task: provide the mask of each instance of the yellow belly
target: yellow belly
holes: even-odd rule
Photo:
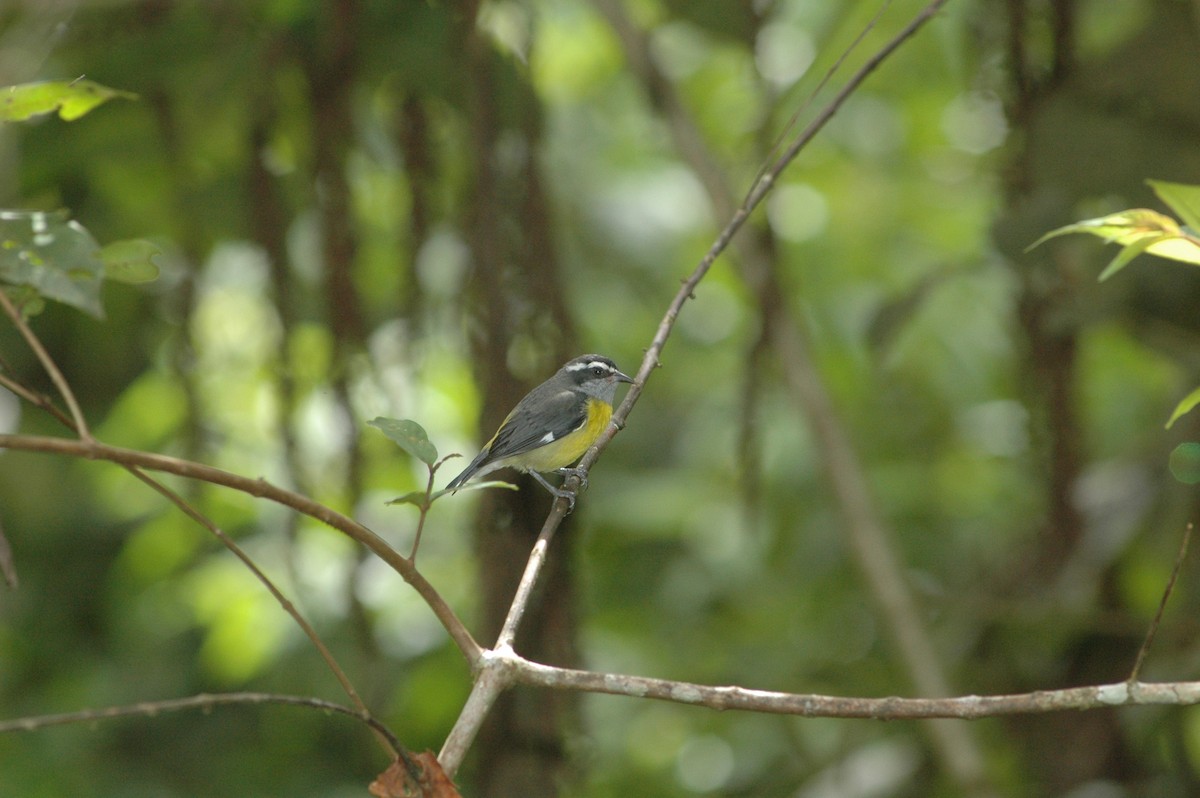
[[[519,469],[546,472],[569,466],[581,457],[600,435],[611,418],[613,410],[609,403],[593,399],[588,399],[587,420],[582,426],[563,437],[546,445],[507,460],[505,464]]]

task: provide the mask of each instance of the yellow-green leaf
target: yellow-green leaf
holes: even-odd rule
[[[1026,249],[1033,249],[1051,238],[1074,233],[1084,233],[1104,238],[1107,242],[1128,245],[1148,236],[1177,235],[1181,233],[1178,223],[1170,217],[1149,209],[1132,209],[1107,216],[1086,220],[1049,231]]]
[[[1166,424],[1166,428],[1170,428],[1174,422],[1200,404],[1200,387],[1197,387],[1182,400],[1178,403]]]
[[[1052,238],[1071,233],[1085,233],[1103,238],[1108,242],[1122,245],[1123,249],[1098,278],[1104,280],[1122,268],[1138,254],[1147,253],[1179,261],[1200,265],[1200,237],[1170,217],[1149,209],[1132,209],[1107,216],[1083,221],[1052,230],[1041,237],[1028,248],[1031,249]]]
[[[0,88],[0,121],[23,121],[39,115],[55,112],[65,121],[72,121],[81,117],[100,105],[113,98],[137,99],[135,94],[107,87],[89,80],[52,81],[22,84]]]
[[[1147,251],[1154,245],[1163,241],[1163,237],[1146,237],[1123,246],[1118,254],[1106,267],[1098,277],[1098,281],[1105,281],[1139,255]]]
[[[1156,193],[1174,212],[1178,214],[1183,223],[1192,229],[1193,234],[1200,230],[1200,186],[1162,181],[1149,180],[1148,183]]]

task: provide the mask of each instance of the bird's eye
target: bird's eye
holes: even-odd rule
[[[592,372],[595,377],[599,378],[604,376],[604,369],[598,366],[592,368]]]

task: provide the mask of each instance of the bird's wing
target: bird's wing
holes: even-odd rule
[[[504,421],[495,435],[467,467],[447,487],[451,489],[462,485],[478,472],[499,460],[530,451],[559,439],[582,426],[586,421],[586,399],[568,391],[562,391],[547,397],[529,395],[519,403]]]
[[[487,460],[492,461],[524,453],[558,440],[583,425],[586,420],[586,399],[570,391],[561,391],[551,396],[542,398],[537,403],[522,401],[504,422],[488,446],[489,456]],[[530,410],[536,403],[536,414]]]

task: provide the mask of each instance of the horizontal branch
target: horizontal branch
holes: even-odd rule
[[[281,504],[322,522],[364,545],[392,568],[421,595],[452,638],[471,666],[475,667],[482,650],[459,619],[436,590],[417,570],[411,561],[401,555],[383,539],[362,524],[306,496],[276,486],[263,479],[253,479],[192,461],[146,452],[107,445],[93,440],[87,441],[43,436],[0,434],[0,449],[48,453],[107,461],[154,471],[169,473],[222,486]]]
[[[185,698],[152,701],[65,713],[34,716],[0,721],[0,733],[24,732],[35,731],[54,726],[94,722],[125,717],[154,717],[163,713],[193,709],[210,710],[217,706],[244,704],[258,705],[271,704],[304,707],[326,713],[337,713],[359,720],[387,739],[394,750],[403,752],[404,748],[387,727],[369,715],[340,704],[312,697],[252,692],[201,694]]]
[[[862,718],[886,720],[942,718],[965,719],[1154,704],[1183,706],[1200,704],[1200,682],[1148,683],[1135,681],[1019,694],[924,699],[895,697],[867,698],[785,693],[730,686],[711,686],[647,677],[594,672],[548,666],[519,658],[508,666],[515,682],[537,686],[663,700],[724,710],[738,710],[809,717]]]

